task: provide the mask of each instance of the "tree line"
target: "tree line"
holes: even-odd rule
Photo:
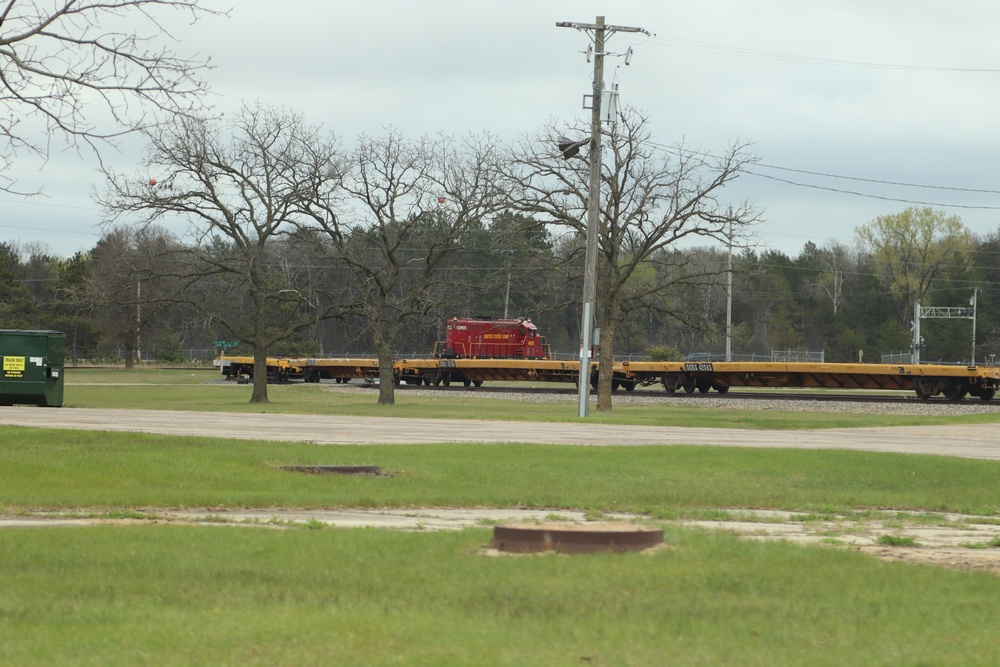
[[[732,348],[737,358],[769,358],[773,350],[822,350],[827,361],[881,361],[883,353],[909,353],[914,300],[925,306],[966,307],[976,293],[976,362],[993,362],[1000,346],[1000,230],[981,238],[969,234],[957,219],[929,209],[910,209],[859,226],[854,244],[807,242],[795,257],[778,250],[735,248],[730,260],[728,248],[720,245],[670,249],[644,263],[624,289],[638,296],[618,323],[617,357],[640,357],[707,353],[719,359],[725,348],[728,265],[732,266]],[[72,359],[118,359],[130,364],[141,349],[147,358],[180,363],[187,348],[222,352],[213,345],[220,340],[240,340],[233,353],[252,354],[255,329],[289,334],[268,345],[269,354],[296,356],[373,354],[379,350],[364,307],[380,277],[360,278],[315,249],[318,239],[298,232],[274,241],[259,262],[271,302],[262,323],[252,305],[255,298],[213,267],[240,257],[236,243],[215,237],[201,250],[158,227],[120,225],[107,230],[92,250],[66,258],[52,256],[44,247],[0,245],[0,328],[51,328],[67,332]],[[454,253],[438,266],[435,284],[418,286],[435,297],[395,335],[392,355],[428,354],[443,336],[444,323],[449,316],[532,317],[557,353],[574,359],[579,346],[580,234],[556,238],[550,229],[525,214],[506,208],[478,221],[456,239]],[[968,318],[923,321],[924,361],[967,362],[972,360],[971,322]],[[433,216],[411,230],[392,251],[398,255],[399,282],[419,283],[438,221]],[[372,251],[371,239],[362,234],[343,247],[361,257]],[[684,266],[686,279],[673,281],[660,275]],[[650,297],[650,287],[667,282],[667,288]],[[188,261],[202,268],[196,280]],[[204,264],[197,264],[197,252],[205,252]]]

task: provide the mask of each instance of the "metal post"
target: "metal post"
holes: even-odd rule
[[[726,351],[725,358],[726,362],[732,362],[732,290],[733,268],[733,250],[732,245],[733,241],[732,237],[733,231],[732,209],[731,206],[729,210],[728,233],[728,254],[727,277],[727,300],[726,323]]]
[[[920,362],[920,324],[921,308],[919,302],[916,302],[914,306],[912,353],[911,356],[911,363],[918,366]]]
[[[504,302],[504,319],[508,319],[509,305],[509,296],[511,284],[511,271],[509,265],[508,266],[507,279],[506,284],[506,288]]]
[[[976,331],[977,309],[977,296],[979,288],[977,286],[974,290],[973,296],[971,300],[972,312],[972,352],[970,365],[975,365],[976,353]]]
[[[135,341],[135,357],[137,362],[141,363],[141,304],[141,280],[138,280],[136,288],[136,318]]]

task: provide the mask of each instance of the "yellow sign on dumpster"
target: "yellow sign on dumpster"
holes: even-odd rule
[[[25,369],[26,359],[24,356],[3,356],[3,369],[4,377],[9,378],[22,378]]]

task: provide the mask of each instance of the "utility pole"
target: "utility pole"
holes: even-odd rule
[[[728,242],[727,283],[726,342],[726,349],[725,358],[726,362],[732,362],[732,291],[733,269],[733,224],[732,207],[729,207],[728,232],[727,236]]]
[[[136,287],[136,318],[135,341],[135,350],[136,360],[139,364],[142,361],[141,352],[141,280],[138,280]]]
[[[604,65],[606,33],[623,32],[648,32],[641,28],[621,26],[606,26],[604,16],[597,16],[594,24],[558,22],[556,27],[567,27],[593,32],[593,51],[594,70],[592,95],[591,134],[589,161],[588,208],[585,256],[584,282],[582,302],[581,342],[578,385],[579,391],[579,417],[589,416],[590,377],[596,298],[596,285],[600,215],[600,195],[602,154],[601,133],[602,112],[601,106],[604,89]]]
[[[595,52],[594,57],[593,93],[591,125],[591,144],[589,156],[588,212],[584,282],[582,302],[581,347],[579,378],[579,417],[589,416],[591,364],[593,341],[593,326],[595,318],[597,257],[599,230],[600,173],[602,157],[601,106],[604,83],[603,79],[605,40],[605,17],[598,16],[594,31]]]

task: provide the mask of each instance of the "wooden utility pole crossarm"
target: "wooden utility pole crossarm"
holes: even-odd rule
[[[609,37],[616,32],[640,33],[648,35],[652,33],[642,28],[638,27],[610,25],[605,25],[604,17],[597,17],[597,22],[592,24],[573,22],[557,22],[556,27],[562,27],[573,28],[579,30],[602,30],[608,33],[605,37]]]

